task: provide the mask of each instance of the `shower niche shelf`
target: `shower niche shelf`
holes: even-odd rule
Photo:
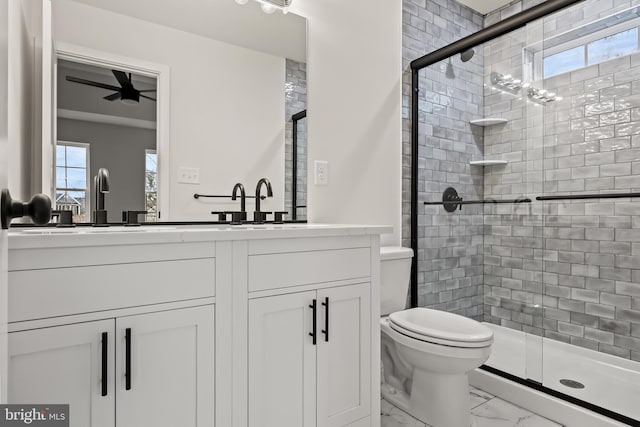
[[[504,165],[508,163],[508,161],[506,160],[481,160],[479,161],[470,161],[470,165],[475,166],[485,166]]]
[[[508,121],[507,119],[499,118],[485,118],[481,119],[471,120],[470,123],[471,124],[484,127],[507,123]]]

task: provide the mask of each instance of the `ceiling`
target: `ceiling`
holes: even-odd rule
[[[113,74],[111,69],[59,59],[57,63],[57,108],[69,111],[76,111],[114,117],[124,117],[143,121],[156,122],[156,102],[141,98],[139,103],[134,105],[127,105],[119,101],[112,101],[104,100],[103,97],[114,93],[114,91],[66,81],[66,75],[115,86],[120,86]],[[140,90],[156,88],[156,79],[150,77],[133,74],[132,80],[135,87]],[[155,97],[155,93],[146,95]]]
[[[251,1],[244,5],[239,5],[233,0],[189,0],[169,1],[147,0],[74,0],[80,3],[187,32],[228,43],[292,59],[301,62],[306,62],[306,19],[292,13],[284,14],[279,11],[268,15],[261,11],[259,2]]]
[[[457,0],[458,2],[467,6],[477,11],[483,15],[485,15],[510,3],[513,0]]]

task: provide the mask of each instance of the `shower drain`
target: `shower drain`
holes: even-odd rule
[[[577,389],[581,389],[585,388],[584,384],[581,383],[577,381],[569,379],[562,379],[558,381],[561,383],[561,384],[570,388]]]

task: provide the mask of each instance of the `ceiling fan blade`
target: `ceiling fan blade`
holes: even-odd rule
[[[110,101],[113,101],[121,98],[121,94],[120,92],[116,92],[116,93],[106,96],[103,99]]]
[[[86,85],[96,87],[113,91],[119,91],[121,88],[115,86],[102,83],[98,82],[91,81],[83,79],[70,76],[66,76],[66,80],[68,81]]]
[[[155,92],[158,90],[154,89],[151,89],[147,90],[139,90],[138,92],[142,93],[147,92]]]
[[[132,84],[130,80],[124,72],[116,70],[112,70],[112,72],[119,83],[122,87],[132,86]]]
[[[145,98],[153,101],[156,102],[156,99],[140,94],[141,99],[142,98]]]

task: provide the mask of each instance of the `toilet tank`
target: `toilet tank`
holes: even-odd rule
[[[385,316],[396,311],[404,310],[406,307],[407,299],[410,283],[411,267],[411,263],[413,255],[413,250],[409,248],[399,247],[380,247],[380,253],[381,263],[380,267],[381,281],[381,315]]]

